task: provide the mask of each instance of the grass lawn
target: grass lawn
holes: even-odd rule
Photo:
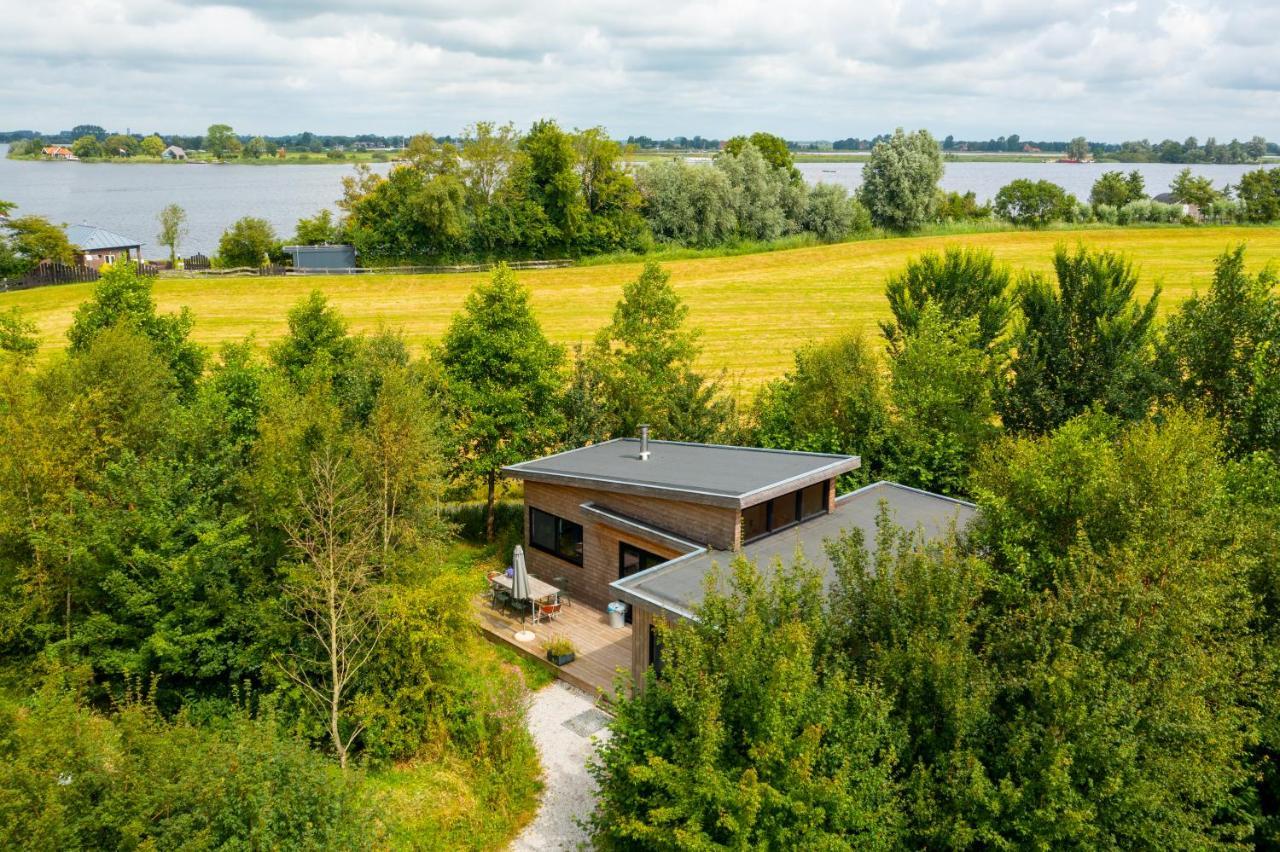
[[[1198,289],[1204,291],[1211,280],[1213,259],[1227,247],[1242,241],[1249,245],[1248,260],[1253,269],[1280,258],[1280,227],[1156,227],[1144,228],[998,232],[870,240],[742,255],[669,260],[663,263],[691,309],[690,322],[704,329],[704,367],[726,370],[743,391],[787,370],[796,346],[852,329],[873,335],[888,310],[883,294],[885,277],[919,252],[955,244],[984,247],[1018,269],[1048,271],[1056,242],[1126,251],[1140,268],[1145,293],[1160,281],[1164,311]],[[314,287],[326,293],[356,331],[370,331],[382,325],[401,330],[415,347],[437,342],[469,290],[484,274],[453,274],[160,280],[155,296],[162,311],[189,305],[196,318],[194,338],[210,345],[251,335],[263,348],[284,334],[287,309]],[[566,345],[588,340],[608,320],[623,283],[638,276],[640,261],[518,273],[533,291],[533,304],[549,337]],[[38,324],[46,351],[62,348],[76,305],[87,297],[93,285],[77,283],[0,295],[0,311],[18,305]]]

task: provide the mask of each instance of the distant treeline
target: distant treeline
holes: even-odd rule
[[[283,147],[293,150],[321,151],[336,148],[403,148],[409,136],[368,134],[346,135],[316,134],[308,131],[299,133],[278,136],[264,135],[258,137],[274,148]],[[87,135],[102,142],[112,135],[120,135],[96,125],[78,125],[72,128],[54,133],[45,133],[33,130],[20,130],[0,132],[0,143],[10,143],[38,139],[50,144],[69,145]],[[181,134],[144,133],[126,131],[125,135],[140,140],[148,136],[157,136],[169,145],[199,150],[206,148],[206,136],[202,134],[189,135]],[[237,135],[242,143],[249,143],[256,135]]]

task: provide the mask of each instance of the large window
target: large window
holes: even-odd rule
[[[821,482],[742,510],[743,541],[747,542],[781,530],[800,522],[824,514],[826,509],[828,482]]]
[[[652,666],[655,676],[661,678],[664,671],[663,649],[661,640],[655,627],[651,624],[648,629],[648,648],[650,665]]]
[[[536,508],[530,506],[530,541],[532,546],[577,565],[583,565],[583,529],[581,525],[566,520]]]

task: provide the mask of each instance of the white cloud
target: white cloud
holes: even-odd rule
[[[1068,6],[1012,0],[876,0],[779,4],[759,0],[550,2],[409,0],[64,0],[55,19],[38,3],[0,5],[0,128],[63,129],[79,122],[193,133],[218,120],[248,132],[453,132],[477,118],[530,120],[551,115],[570,127],[603,124],[616,134],[725,134],[767,128],[797,139],[870,135],[900,125],[970,136],[1018,132],[1025,138],[1245,135],[1279,136],[1280,14],[1267,0],[1084,0]]]

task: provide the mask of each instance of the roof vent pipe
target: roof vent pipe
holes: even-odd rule
[[[648,424],[642,424],[639,426],[640,436],[640,444],[639,461],[646,461],[650,458],[649,443],[649,428]]]

